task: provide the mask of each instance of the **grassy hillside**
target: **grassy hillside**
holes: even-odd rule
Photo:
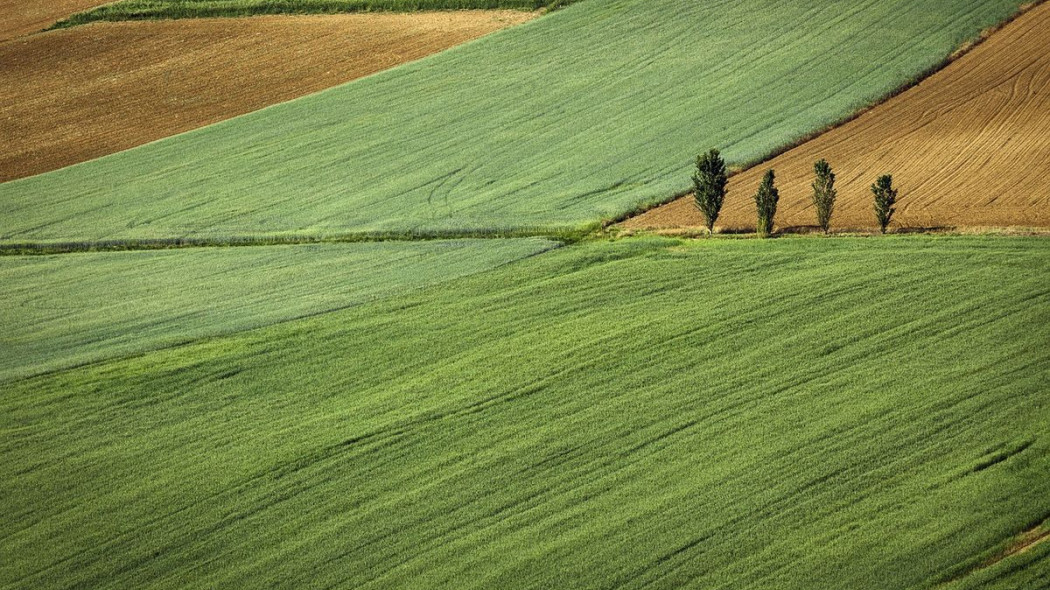
[[[812,226],[816,223],[812,201],[813,164],[826,157],[838,177],[833,225],[838,228],[871,228],[875,224],[869,187],[878,176],[889,172],[903,191],[902,204],[893,220],[902,227],[1050,227],[1050,186],[1043,179],[1050,175],[1050,96],[1042,90],[1050,76],[1050,3],[1041,4],[994,33],[986,42],[907,92],[872,109],[860,117],[732,178],[717,224],[727,230],[754,229],[756,216],[753,196],[767,170],[774,167],[781,198],[777,212],[778,227]],[[704,227],[705,221],[690,195],[625,221],[625,228]]]
[[[4,63],[4,92],[0,107],[4,143],[0,155],[0,182],[31,176],[104,156],[313,93],[411,61],[539,16],[532,12],[503,10],[414,13],[390,13],[126,22],[51,32],[0,46],[0,63]]]
[[[1009,560],[984,568],[965,578],[945,586],[942,590],[1050,590],[1050,543],[1044,541],[1039,545],[1018,554]]]
[[[484,270],[552,248],[555,243],[540,239],[515,240],[352,244],[227,248],[75,254],[54,256],[0,256],[0,325],[5,326],[0,341],[0,380],[120,355],[126,355],[351,306],[382,296],[394,294]]]
[[[735,163],[752,159],[842,117],[941,60],[962,41],[1014,11],[1018,0],[940,0],[918,3],[901,0],[721,0],[598,0],[584,2],[431,58],[293,102],[68,169],[0,185],[0,241],[250,235],[289,232],[315,233],[444,231],[579,227],[685,189],[696,152],[718,145]]]
[[[965,573],[1050,516],[1050,403],[1050,242],[1035,239],[905,238],[591,242],[408,295],[242,334],[11,383],[0,397],[0,555],[0,587],[199,587],[706,588],[924,588],[958,575],[960,589],[1011,569],[1014,581],[1036,580],[1050,569],[1045,545],[969,576]]]
[[[555,4],[568,4],[567,0],[436,0],[123,0],[72,15],[69,19],[56,23],[53,28],[61,28],[98,21],[110,21],[247,16],[263,14],[302,14],[395,11],[401,12],[440,10],[485,9],[515,9],[536,10]]]

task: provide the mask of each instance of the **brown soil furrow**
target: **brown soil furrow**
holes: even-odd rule
[[[76,13],[107,3],[113,0],[0,0],[0,42],[20,36],[42,31],[56,22]]]
[[[766,162],[733,177],[718,226],[726,230],[753,230],[756,221],[752,196],[767,168],[775,168],[781,199],[776,221],[779,228],[815,225],[815,216],[810,202],[813,162],[825,157],[836,171],[839,196],[832,222],[833,228],[872,228],[875,224],[869,187],[878,175],[891,173],[901,190],[900,203],[892,226],[917,228],[946,227],[1050,227],[1050,92],[1050,2],[1031,9],[942,70],[920,84],[851,121]],[[703,220],[689,195],[623,222],[625,229],[663,229],[703,227]]]
[[[99,23],[33,35],[0,44],[0,135],[5,147],[0,153],[0,182],[24,177],[92,159],[308,94],[410,61],[535,17],[536,13],[513,11],[460,11],[452,12],[404,14],[383,13],[311,16],[274,16],[189,20]]]
[[[1014,538],[1008,547],[1001,552],[959,575],[938,586],[943,588],[982,570],[992,567],[1013,556],[1023,554],[1033,549],[1050,538],[1050,529],[1046,528],[1044,523],[1024,532]]]

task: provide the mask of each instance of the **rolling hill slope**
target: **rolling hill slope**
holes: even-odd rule
[[[535,17],[535,13],[516,11],[464,11],[420,14],[377,14],[263,17],[104,24],[42,34],[0,45],[0,58],[7,82],[0,91],[0,134],[7,140],[0,156],[0,181],[26,177],[96,158],[309,94],[410,61]]]
[[[1050,3],[1038,6],[990,37],[986,42],[914,88],[846,124],[731,179],[720,226],[733,229],[754,228],[755,214],[752,197],[766,169],[775,168],[781,196],[777,219],[779,226],[815,225],[815,216],[810,202],[813,162],[826,157],[836,170],[839,195],[833,224],[840,228],[873,227],[871,185],[879,174],[892,173],[902,192],[895,223],[907,227],[974,226],[1050,227],[1050,70]],[[626,221],[625,228],[703,227],[703,219],[689,196]]]
[[[721,146],[733,161],[750,160],[842,117],[936,63],[966,39],[1012,13],[1020,3],[1013,0],[937,0],[920,4],[901,0],[778,0],[774,1],[602,0],[584,2],[431,58],[315,95],[133,150],[55,172],[0,185],[0,240],[8,242],[303,233],[392,232],[575,228],[631,210],[642,203],[664,199],[687,186],[692,157],[706,147]]]
[[[0,325],[5,326],[0,341],[0,381],[185,343],[344,308],[486,270],[553,248],[557,243],[537,238],[529,239],[481,241],[475,240],[245,247],[67,254],[50,256],[0,256]]]
[[[1039,581],[1050,569],[1047,543],[983,569],[981,565],[1050,517],[1050,283],[1050,241],[1033,239],[895,237],[897,238],[588,242],[414,294],[210,341],[6,384],[0,402],[1,587],[57,587],[500,588],[598,588],[925,589],[955,578],[949,590]]]
[[[22,0],[0,0],[0,42],[43,30],[56,22],[76,12],[95,7],[104,4],[107,0],[40,0],[29,2]]]

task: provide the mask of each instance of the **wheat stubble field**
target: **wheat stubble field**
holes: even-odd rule
[[[0,44],[4,83],[0,88],[0,134],[7,143],[0,157],[0,181],[25,177],[103,156],[311,93],[410,61],[535,17],[536,13],[517,11],[462,11],[409,14],[388,13],[314,16],[280,16],[140,22],[102,23],[44,33]]]
[[[823,157],[829,160],[838,175],[839,198],[832,227],[861,228],[873,226],[870,185],[879,174],[892,173],[902,189],[902,198],[894,225],[910,227],[979,226],[1050,227],[1050,100],[1050,4],[1041,4],[990,36],[984,43],[916,87],[860,116],[855,120],[732,178],[719,226],[729,229],[752,229],[756,221],[752,197],[766,169],[775,168],[782,197],[776,220],[780,228],[815,224],[810,200],[813,162]],[[690,195],[624,222],[626,228],[670,228],[703,226],[703,220]]]

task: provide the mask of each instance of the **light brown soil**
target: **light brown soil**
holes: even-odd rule
[[[925,228],[944,227],[1050,227],[1050,2],[1031,9],[980,45],[922,83],[853,120],[771,160],[733,177],[718,226],[728,230],[754,230],[755,222],[753,196],[766,169],[775,168],[781,197],[776,220],[778,229],[815,225],[815,214],[810,201],[813,162],[825,157],[836,171],[838,196],[831,229],[875,227],[870,186],[879,174],[892,174],[900,190],[898,210],[891,227]],[[703,227],[703,218],[688,196],[623,222],[626,229]]]
[[[0,41],[6,40],[40,31],[65,18],[75,13],[107,3],[114,0],[0,0]]]
[[[461,11],[437,13],[282,16],[141,22],[99,23],[33,35],[0,43],[0,132],[4,147],[0,152],[0,181],[24,177],[85,161],[331,87],[447,48],[538,16],[521,11]]]

